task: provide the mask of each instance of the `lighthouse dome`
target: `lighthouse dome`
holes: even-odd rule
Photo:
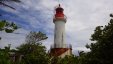
[[[63,10],[64,10],[60,5],[59,3],[59,6],[54,10],[56,10],[56,14],[55,17],[64,17]]]

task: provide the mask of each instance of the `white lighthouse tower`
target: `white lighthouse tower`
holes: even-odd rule
[[[67,44],[66,45],[65,36],[65,27],[66,21],[66,17],[63,12],[64,10],[60,5],[59,3],[59,5],[55,10],[55,14],[53,20],[54,25],[55,23],[54,37],[54,44],[51,46],[50,53],[52,56],[65,57],[65,55],[71,55],[72,51],[72,49],[71,45]]]
[[[54,45],[57,47],[63,48],[65,43],[65,28],[66,18],[63,13],[63,8],[60,7],[60,3],[58,8],[56,8],[56,13],[54,19],[53,17],[53,21],[55,25],[54,39]]]

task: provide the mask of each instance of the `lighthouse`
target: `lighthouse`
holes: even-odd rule
[[[50,49],[50,54],[51,56],[64,57],[67,55],[71,55],[72,53],[72,46],[70,44],[66,44],[65,36],[66,38],[65,31],[65,25],[67,21],[67,19],[63,12],[65,10],[61,7],[60,3],[59,6],[55,8],[55,13],[53,19],[53,23],[55,24],[54,35],[54,42]]]

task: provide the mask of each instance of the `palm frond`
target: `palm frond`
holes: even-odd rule
[[[10,8],[14,10],[15,10],[15,8],[6,4],[5,2],[16,2],[20,3],[22,1],[18,0],[0,0],[0,5],[2,5]]]
[[[10,1],[15,2],[22,2],[19,0],[0,0],[0,2],[12,2]]]
[[[0,5],[2,5],[10,8],[14,10],[16,9],[14,8],[13,7],[6,4],[0,1]]]

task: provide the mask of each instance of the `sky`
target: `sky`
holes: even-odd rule
[[[17,47],[22,44],[25,43],[25,38],[27,34],[31,31],[36,31],[36,32],[40,31],[44,33],[48,36],[48,39],[44,41],[43,40],[43,45],[45,45],[48,51],[50,47],[50,45],[54,43],[54,27],[53,18],[55,10],[54,10],[56,6],[58,6],[59,2],[64,9],[64,14],[65,14],[67,18],[66,27],[65,25],[66,31],[66,42],[67,44],[71,44],[73,48],[72,47],[73,53],[79,52],[77,51],[88,51],[90,50],[85,47],[86,44],[94,43],[91,40],[90,42],[91,36],[92,33],[93,35],[96,26],[102,26],[106,25],[109,21],[110,19],[109,14],[112,13],[113,13],[113,0],[20,0],[23,2],[19,3],[14,3],[8,2],[6,3],[10,5],[17,9],[15,10],[13,10],[9,8],[2,6],[0,6],[0,14],[2,14],[2,16],[0,16],[0,20],[4,20],[5,19],[9,21],[9,22],[13,22],[12,21],[17,24],[17,25],[21,27],[21,28],[17,30],[13,33],[9,34],[10,33],[5,33],[4,31],[0,31],[0,35],[2,38],[2,40],[0,40],[0,48],[4,48],[2,47],[9,45],[7,44],[11,44],[12,49],[13,48]]]

